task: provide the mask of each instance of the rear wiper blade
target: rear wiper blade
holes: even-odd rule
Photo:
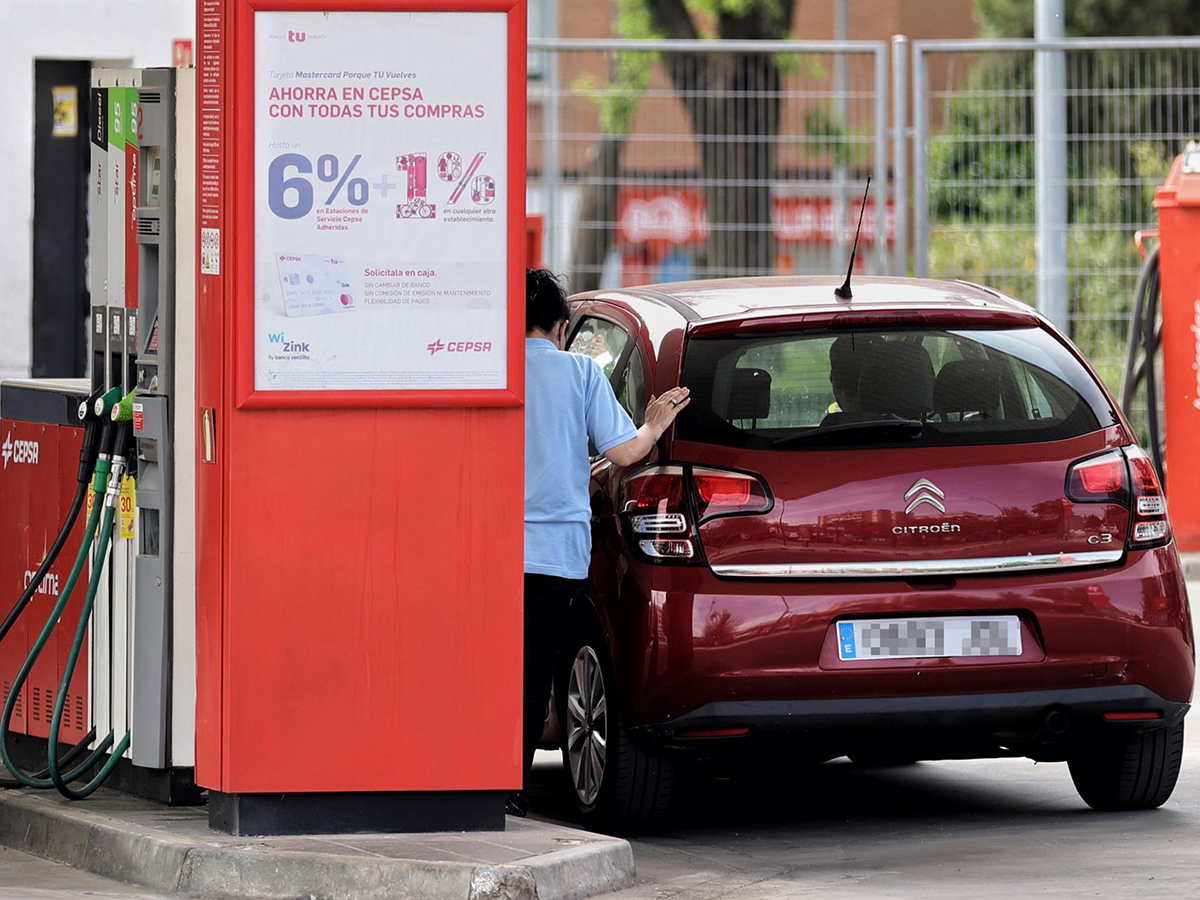
[[[838,424],[822,427],[809,431],[780,438],[774,442],[773,447],[784,447],[819,441],[860,436],[868,437],[917,439],[922,433],[925,426],[920,420],[894,418]]]

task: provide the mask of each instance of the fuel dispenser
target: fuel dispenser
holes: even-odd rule
[[[195,74],[187,69],[95,70],[88,107],[91,142],[89,263],[91,380],[12,380],[0,386],[0,433],[22,442],[19,462],[0,470],[4,529],[13,529],[17,539],[0,545],[0,584],[5,605],[33,583],[36,601],[13,611],[13,629],[0,641],[0,665],[6,710],[5,754],[13,766],[35,768],[22,783],[107,778],[110,785],[170,803],[198,802],[193,776],[195,671],[192,453],[176,451],[181,435],[191,447],[194,400],[194,295]],[[68,488],[93,460],[98,474],[86,493],[86,527],[73,530]],[[52,546],[47,538],[61,523],[67,539]],[[47,757],[47,740],[57,737],[61,754]],[[55,617],[57,606],[72,586],[69,604]],[[110,543],[103,534],[109,515],[112,520]],[[89,601],[92,614],[79,622]]]
[[[1122,390],[1122,404],[1128,414],[1139,386],[1146,384],[1149,437],[1148,444],[1168,493],[1173,531],[1181,552],[1200,552],[1200,469],[1194,463],[1200,456],[1200,255],[1195,248],[1200,247],[1200,143],[1191,142],[1172,164],[1164,184],[1157,189],[1154,204],[1159,213],[1158,246],[1148,252],[1136,293],[1130,329],[1126,372]],[[1140,248],[1146,235],[1139,233],[1137,240]],[[1161,365],[1155,360],[1161,348]]]
[[[0,529],[0,596],[18,599],[8,637],[0,638],[0,752],[21,783],[81,798],[103,783],[170,803],[195,802],[205,788],[211,826],[238,834],[505,828],[505,795],[520,786],[524,341],[526,18],[523,0],[299,4],[277,0],[197,0],[198,69],[96,70],[91,93],[90,380],[3,383],[0,432],[13,438],[0,471]],[[410,164],[449,154],[473,159],[470,171]],[[472,66],[457,63],[462,46],[472,47]]]

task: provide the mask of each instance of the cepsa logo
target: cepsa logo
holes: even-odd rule
[[[10,461],[17,464],[25,464],[34,465],[38,464],[39,445],[36,441],[12,440],[12,433],[11,428],[4,441],[0,446],[0,458],[3,464],[2,468],[7,469]]]
[[[449,353],[491,353],[494,345],[490,342],[476,341],[453,341],[445,344],[440,338],[427,345],[427,349],[431,356],[435,355],[443,350]]]

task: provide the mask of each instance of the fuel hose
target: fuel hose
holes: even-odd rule
[[[77,558],[55,606],[11,685],[0,718],[0,758],[14,779],[0,782],[3,787],[29,787],[47,789],[54,786],[54,781],[45,777],[52,772],[50,765],[34,773],[25,772],[13,761],[10,743],[12,718],[16,703],[33,667],[58,623],[87,561],[102,510],[102,499],[111,465],[111,454],[119,426],[113,425],[110,412],[120,400],[121,391],[115,388],[102,396],[89,398],[90,413],[100,433],[96,446],[93,488],[97,495],[97,500],[88,518]],[[85,761],[62,777],[72,781],[86,771],[108,750],[112,743],[111,734],[91,752]],[[56,763],[60,766],[69,765],[81,756],[96,735],[93,729]],[[92,579],[98,579],[98,572],[103,569],[103,557],[99,556]],[[89,409],[81,408],[81,415],[88,416]],[[86,481],[82,492],[86,498]],[[81,471],[87,470],[81,463]]]
[[[37,773],[25,773],[13,760],[10,745],[11,733],[10,729],[15,703],[33,667],[50,637],[70,598],[76,584],[88,560],[89,552],[104,505],[100,499],[110,467],[109,459],[102,457],[96,461],[97,501],[88,517],[82,542],[75,561],[58,601],[29,652],[14,680],[0,716],[0,756],[9,772],[22,786],[45,789],[55,786],[54,782]],[[95,748],[82,764],[63,777],[74,781],[105,753],[112,742],[111,734]],[[99,563],[97,569],[104,568]]]
[[[1166,438],[1159,415],[1159,409],[1162,398],[1156,366],[1157,357],[1161,346],[1162,328],[1160,312],[1161,300],[1159,258],[1159,248],[1155,247],[1147,255],[1135,289],[1134,302],[1129,325],[1125,370],[1122,381],[1121,406],[1127,416],[1131,416],[1135,399],[1141,386],[1145,385],[1147,417],[1147,445],[1153,462],[1165,491],[1167,479],[1164,462]]]
[[[63,713],[67,700],[70,685],[85,637],[103,569],[103,565],[95,565],[93,569],[73,640],[63,672],[57,694],[48,741],[48,756],[50,780],[61,795],[69,799],[82,800],[99,788],[122,758],[130,743],[131,734],[127,732],[101,767],[83,787],[77,789],[69,786],[67,782],[75,780],[80,770],[64,773],[61,768],[68,763],[58,761],[56,751]],[[99,495],[93,513],[102,506],[104,510],[99,528],[97,557],[103,561],[109,547],[128,453],[132,438],[131,426],[127,418],[128,404],[124,408],[118,407],[113,410],[114,419],[119,419],[110,475],[102,504]],[[111,746],[115,733],[111,730],[101,745]]]
[[[77,488],[71,504],[53,543],[26,588],[0,624],[0,642],[2,642],[29,606],[50,569],[57,560],[76,523],[86,500],[88,488],[105,424],[94,408],[96,401],[102,397],[102,391],[98,390],[79,406],[79,419],[84,422],[84,435],[81,446],[77,476]],[[64,760],[74,760],[96,736],[93,728],[83,739],[64,756]],[[22,787],[22,782],[0,778],[0,789]],[[35,778],[44,779],[50,772],[46,767],[34,774]]]
[[[79,417],[86,425],[80,453],[76,492],[71,505],[55,539],[32,579],[0,625],[0,642],[4,639],[31,601],[67,541],[85,501],[104,423],[93,411],[93,405],[100,396],[99,392],[80,404]]]

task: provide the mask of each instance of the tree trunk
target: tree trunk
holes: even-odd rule
[[[771,187],[775,174],[776,141],[780,117],[780,74],[770,54],[730,54],[705,57],[702,62],[710,71],[709,84],[699,117],[693,116],[693,129],[701,145],[701,174],[708,211],[708,270],[714,276],[763,275],[774,271],[774,244]]]
[[[707,276],[767,275],[774,271],[774,239],[771,194],[782,105],[782,77],[771,53],[680,54],[668,54],[663,63],[687,112],[700,148],[702,182],[708,217]],[[722,14],[716,26],[722,39],[766,39],[780,36],[792,21],[794,2],[782,0],[777,3],[762,2],[743,15]],[[699,35],[681,0],[648,0],[657,27],[672,38],[693,39]]]
[[[593,152],[572,242],[570,281],[570,292],[575,293],[599,289],[603,266],[612,244],[619,186],[620,161],[625,138],[623,134],[604,134]]]

